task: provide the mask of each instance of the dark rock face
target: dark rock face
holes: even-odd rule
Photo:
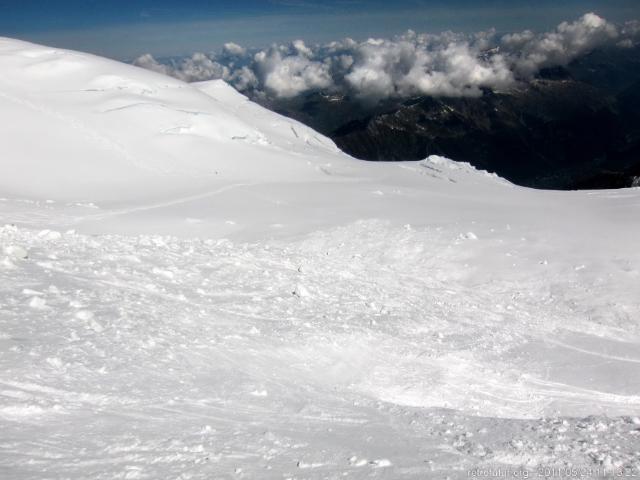
[[[632,185],[640,167],[640,48],[593,52],[566,67],[542,71],[538,79],[507,92],[485,92],[480,98],[443,98],[423,97],[366,105],[347,97],[336,97],[317,92],[291,100],[276,102],[267,106],[310,125],[333,139],[341,149],[357,158],[374,161],[418,160],[433,154],[443,155],[496,173],[518,184],[540,188],[566,189],[583,188],[620,188]]]
[[[523,89],[505,93],[488,93],[477,99],[445,99],[423,98],[404,104],[392,113],[377,115],[367,120],[346,125],[332,132],[331,136],[342,149],[358,158],[370,160],[417,160],[432,154],[440,154],[496,173],[516,183],[545,188],[571,188],[575,179],[599,173],[602,169],[627,165],[621,157],[627,146],[623,133],[624,121],[617,109],[615,100],[603,95],[591,87],[574,81],[562,80],[537,80]]]

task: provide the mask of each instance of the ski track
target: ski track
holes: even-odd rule
[[[149,205],[144,205],[137,207],[122,209],[112,209],[103,213],[79,217],[76,219],[76,223],[88,221],[100,220],[117,216],[143,212],[151,210],[169,207],[208,198],[239,188],[257,185],[254,183],[236,183],[227,185],[211,191],[207,191],[202,193],[179,198],[167,201],[154,203]]]
[[[566,343],[567,328],[590,331],[588,318],[611,314],[609,305],[585,302],[578,292],[595,288],[598,280],[566,272],[533,274],[514,291],[507,281],[467,279],[450,266],[473,261],[463,242],[453,241],[451,231],[402,229],[371,220],[312,234],[294,241],[253,243],[151,236],[91,236],[7,227],[0,230],[2,245],[20,245],[30,253],[27,259],[6,258],[0,269],[0,421],[4,429],[0,445],[0,471],[8,478],[333,478],[430,478],[445,470],[451,478],[467,478],[466,470],[478,465],[525,466],[572,464],[585,466],[640,467],[640,421],[631,414],[640,411],[640,397],[563,383],[546,377],[543,352],[536,361],[535,345],[562,331],[566,340],[548,341],[572,354],[596,355],[606,362],[636,362],[623,356],[602,354]],[[623,416],[562,417],[562,404],[619,411]],[[425,256],[426,247],[439,253]],[[618,305],[633,310],[637,304]]]

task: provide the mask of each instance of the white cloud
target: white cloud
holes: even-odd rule
[[[246,55],[247,52],[245,48],[235,43],[231,42],[227,43],[224,43],[223,50],[227,55],[232,56],[242,57],[242,56]]]
[[[183,63],[180,70],[186,81],[201,81],[211,79],[228,78],[230,74],[229,68],[211,59],[203,53],[195,53],[191,58],[187,58]]]
[[[187,57],[177,65],[163,64],[158,62],[152,55],[148,54],[143,55],[134,60],[134,65],[171,76],[187,82],[192,82],[213,79],[227,79],[231,77],[230,68],[213,60],[203,53],[194,53],[191,57]]]
[[[511,35],[503,38],[503,46],[516,49],[513,51],[515,71],[524,76],[533,76],[542,68],[558,65],[565,65],[578,56],[596,47],[613,43],[619,36],[619,32],[616,26],[593,13],[589,13],[572,23],[564,22],[559,25],[555,31],[536,36],[527,31],[522,38]]]
[[[357,95],[364,97],[382,98],[392,96],[406,96],[415,94],[457,96],[480,96],[482,87],[497,88],[506,87],[514,83],[514,78],[503,56],[498,54],[483,59],[480,47],[465,41],[436,42],[432,37],[420,37],[411,32],[398,41],[369,40],[353,48],[353,54],[356,60],[344,77],[347,84]]]
[[[257,89],[259,86],[259,82],[253,70],[246,66],[243,66],[233,72],[227,80],[237,89],[240,91],[245,91],[253,89]]]
[[[483,59],[478,56],[478,52],[473,49],[467,44],[460,44],[452,43],[430,55],[419,55],[420,60],[416,62],[411,70],[402,80],[400,85],[404,87],[399,93],[404,94],[418,93],[437,96],[478,96],[482,93],[481,88],[504,88],[512,85],[515,81],[512,73],[502,55],[493,55],[488,59]]]
[[[151,54],[144,54],[134,60],[133,64],[142,68],[167,75],[176,76],[176,71],[169,66],[164,64],[159,63]]]
[[[528,30],[498,37],[492,30],[469,35],[447,32],[436,35],[409,32],[392,40],[374,39],[358,42],[350,38],[320,46],[309,46],[300,39],[286,45],[275,45],[265,50],[249,52],[238,44],[226,43],[219,55],[195,54],[176,64],[163,65],[149,55],[142,55],[134,64],[188,81],[222,78],[239,89],[281,98],[292,97],[311,90],[334,90],[347,92],[364,99],[375,99],[406,96],[418,94],[440,96],[479,96],[483,89],[504,89],[535,76],[542,68],[565,64],[596,47],[609,45],[632,46],[640,42],[640,22],[632,21],[618,27],[593,13],[589,13],[573,22],[562,22],[554,31],[538,34]]]
[[[292,46],[294,50],[298,53],[298,55],[310,58],[313,56],[313,51],[309,48],[308,48],[303,40],[296,40],[292,42]]]
[[[532,31],[528,30],[523,30],[525,31],[508,34],[503,36],[501,40],[502,45],[514,51],[520,50],[535,39],[535,35]]]
[[[292,97],[309,90],[326,89],[334,85],[329,69],[329,65],[322,61],[317,61],[312,59],[313,52],[305,46],[303,41],[295,41],[290,49],[282,46],[275,46],[267,51],[261,51],[254,55],[253,67],[256,77],[267,92],[277,97]]]

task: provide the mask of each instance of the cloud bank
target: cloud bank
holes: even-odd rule
[[[532,78],[542,69],[566,64],[595,48],[605,46],[632,47],[640,43],[640,22],[634,21],[617,26],[591,12],[572,22],[563,22],[550,32],[537,33],[527,30],[502,36],[490,31],[468,35],[445,32],[437,35],[416,33],[412,31],[393,39],[371,39],[361,42],[348,39],[317,46],[308,46],[301,39],[286,45],[274,45],[264,50],[250,51],[234,43],[226,43],[221,52],[214,54],[196,53],[179,61],[161,63],[147,53],[134,61],[137,65],[190,82],[222,78],[243,92],[275,98],[290,98],[306,92],[318,90],[350,94],[365,100],[416,95],[447,96],[480,96],[483,89],[505,89]]]

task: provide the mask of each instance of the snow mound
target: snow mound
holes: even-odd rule
[[[0,39],[0,116],[3,126],[1,135],[3,150],[0,192],[15,196],[61,200],[123,201],[158,196],[161,192],[190,190],[217,182],[249,181],[320,176],[317,169],[300,160],[300,154],[312,156],[337,153],[337,148],[330,140],[297,123],[274,114],[246,101],[221,82],[210,82],[195,86],[132,66],[82,53],[46,47],[9,39]]]
[[[508,181],[500,177],[496,174],[480,169],[478,169],[467,162],[462,162],[456,161],[437,155],[432,155],[427,158],[418,162],[418,165],[430,171],[455,177],[455,181],[452,177],[451,181],[455,182],[463,176],[475,176],[476,178],[483,177],[508,185],[513,185]]]

